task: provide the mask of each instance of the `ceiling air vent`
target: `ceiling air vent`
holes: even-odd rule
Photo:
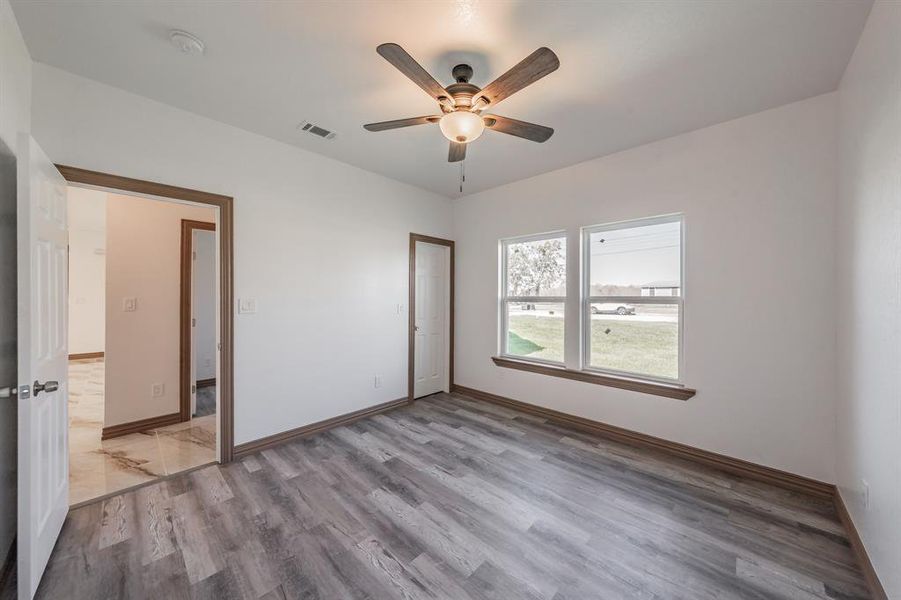
[[[336,135],[335,133],[310,122],[304,121],[298,125],[298,130],[329,140],[333,139]]]

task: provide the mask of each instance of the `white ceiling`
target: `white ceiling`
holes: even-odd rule
[[[483,86],[541,45],[550,47],[560,56],[561,69],[496,106],[496,113],[553,127],[556,135],[542,145],[489,131],[468,148],[465,193],[470,193],[836,89],[871,7],[871,0],[782,0],[530,2],[472,0],[323,2],[210,2],[205,0],[104,2],[96,0],[11,0],[33,59],[449,196],[458,196],[459,165],[447,164],[447,142],[433,124],[371,134],[362,129],[363,123],[437,113],[434,101],[374,52],[380,42],[398,42],[443,84],[451,84],[450,67],[464,61],[475,67],[473,83]],[[191,31],[207,44],[203,56],[183,56],[167,41],[168,30],[175,28]],[[295,126],[306,119],[338,133],[330,142],[299,132]]]

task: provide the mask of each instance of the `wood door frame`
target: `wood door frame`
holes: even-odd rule
[[[415,340],[415,305],[416,283],[415,273],[416,259],[416,243],[420,242],[449,247],[449,264],[448,351],[447,359],[448,363],[448,389],[452,391],[454,384],[454,333],[455,329],[454,316],[455,282],[455,241],[414,233],[410,233],[409,242],[409,286],[408,317],[408,390],[407,399],[410,404],[414,401]]]
[[[111,190],[185,201],[213,206],[219,208],[219,276],[220,336],[219,367],[220,371],[219,390],[219,425],[218,429],[219,461],[223,463],[232,462],[234,455],[234,259],[233,255],[234,241],[234,201],[232,197],[109,174],[58,164],[57,169],[69,183],[83,184]]]
[[[180,277],[179,340],[179,406],[180,422],[191,420],[191,386],[192,333],[193,251],[193,231],[216,231],[215,223],[185,219],[181,219]]]

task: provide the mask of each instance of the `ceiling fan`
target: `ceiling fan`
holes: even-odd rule
[[[438,102],[442,114],[402,119],[366,124],[363,128],[373,132],[431,123],[438,123],[442,133],[450,142],[448,162],[458,162],[465,158],[467,144],[478,138],[486,128],[541,143],[549,139],[555,130],[551,128],[493,114],[481,115],[482,110],[492,108],[504,99],[554,71],[559,67],[559,60],[553,51],[545,47],[540,48],[482,89],[469,82],[474,70],[467,64],[456,65],[451,72],[456,82],[444,88],[427,71],[400,46],[394,43],[387,43],[377,46],[377,52]]]

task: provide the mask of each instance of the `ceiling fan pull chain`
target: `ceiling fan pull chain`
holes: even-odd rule
[[[464,192],[463,191],[463,185],[465,181],[465,173],[464,166],[465,162],[461,160],[460,165],[460,193]]]

